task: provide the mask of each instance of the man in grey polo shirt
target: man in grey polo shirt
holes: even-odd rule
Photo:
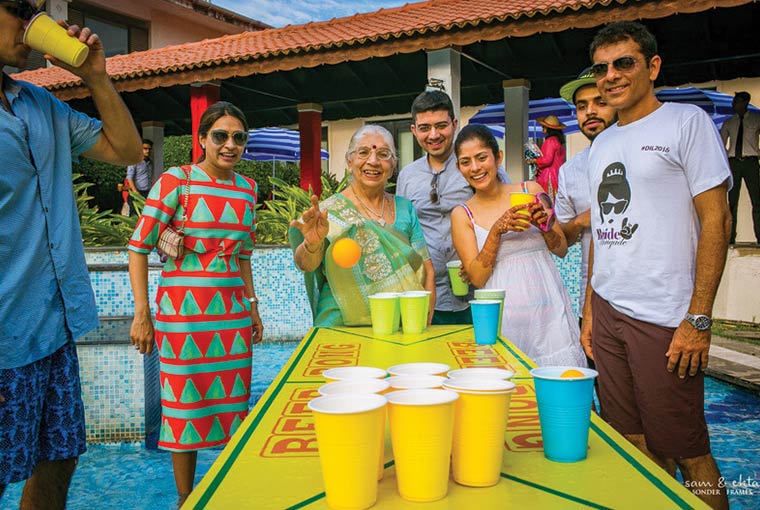
[[[151,154],[153,146],[153,141],[149,139],[142,139],[143,160],[136,164],[127,167],[127,173],[126,177],[130,190],[134,190],[144,197],[147,197],[152,185],[153,163],[152,165]],[[131,215],[136,213],[131,195],[128,200]]]
[[[458,123],[454,116],[451,99],[445,92],[438,90],[426,90],[413,101],[411,111],[413,122],[411,129],[419,145],[428,154],[401,169],[397,182],[396,193],[411,200],[416,209],[435,270],[436,291],[437,295],[433,324],[472,324],[472,319],[469,311],[468,295],[460,299],[452,294],[446,263],[457,258],[451,239],[450,214],[453,208],[472,197],[473,192],[457,168],[453,145]],[[506,174],[500,169],[500,177],[506,181]]]

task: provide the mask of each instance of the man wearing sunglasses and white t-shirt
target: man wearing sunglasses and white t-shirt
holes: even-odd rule
[[[726,195],[732,181],[725,152],[715,125],[706,113],[694,105],[658,102],[653,89],[662,64],[654,37],[642,24],[618,21],[599,31],[591,44],[592,72],[602,96],[618,113],[618,122],[601,133],[591,147],[589,157],[592,244],[589,266],[590,287],[587,291],[581,342],[598,369],[602,418],[673,476],[679,467],[686,485],[714,509],[728,508],[726,492],[711,450],[704,415],[704,373],[708,360],[712,306],[725,261],[731,224]]]
[[[119,165],[133,164],[141,159],[140,139],[130,114],[107,76],[102,42],[90,29],[71,25],[67,33],[89,46],[89,57],[77,68],[52,60],[84,81],[102,120],[97,120],[75,111],[43,89],[0,73],[0,152],[3,156],[3,170],[0,174],[0,253],[4,265],[0,273],[0,498],[7,484],[26,480],[20,507],[26,509],[62,510],[66,505],[67,489],[79,455],[85,451],[85,427],[75,340],[98,325],[97,311],[85,261],[75,199],[72,187],[72,162],[81,156]],[[0,0],[0,66],[24,67],[31,49],[22,42],[24,30],[40,5],[24,0]]]

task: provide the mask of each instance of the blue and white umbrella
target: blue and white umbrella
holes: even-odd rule
[[[691,87],[658,90],[655,94],[660,101],[667,102],[689,103],[698,106],[707,112],[711,117],[716,125],[720,126],[726,120],[734,113],[732,108],[733,96],[731,95],[710,90],[705,90]],[[747,110],[760,111],[756,106],[749,105]]]
[[[529,137],[534,138],[543,138],[542,127],[534,120],[550,115],[554,115],[564,124],[569,127],[562,132],[569,134],[579,131],[575,114],[575,107],[561,98],[547,98],[549,99],[533,100],[529,101],[528,118]],[[488,104],[476,113],[469,121],[469,123],[486,125],[490,128],[492,126],[504,126],[504,103]]]
[[[300,136],[298,131],[281,128],[274,127],[270,128],[262,128],[249,131],[249,138],[242,157],[243,159],[259,161],[270,161],[299,162],[301,157],[300,150]],[[321,148],[321,159],[325,160],[329,159],[329,153],[325,150]]]

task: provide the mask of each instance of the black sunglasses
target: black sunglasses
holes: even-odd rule
[[[44,2],[38,6],[35,6],[29,3],[25,0],[17,0],[15,1],[0,1],[0,6],[4,7],[8,12],[23,21],[28,21],[44,7]]]
[[[433,179],[432,177],[431,184],[430,199],[433,204],[436,205],[439,203],[440,199],[438,188],[438,182],[439,176],[441,172],[433,173]]]
[[[616,70],[622,72],[631,70],[639,59],[632,56],[624,56],[616,59],[611,62],[612,67]],[[610,63],[605,62],[592,65],[590,69],[595,78],[599,79],[607,75]]]
[[[614,210],[615,214],[620,214],[624,211],[627,206],[628,202],[626,199],[622,199],[616,202],[603,202],[600,204],[604,215],[608,215]]]
[[[218,145],[223,145],[231,136],[235,144],[239,146],[245,146],[248,140],[248,133],[245,131],[235,131],[231,134],[226,131],[220,129],[218,130],[211,130],[209,134],[213,142]]]

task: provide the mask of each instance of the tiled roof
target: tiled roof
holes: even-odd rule
[[[122,90],[145,88],[212,79],[336,62],[317,58],[332,51],[344,54],[343,60],[357,57],[348,53],[364,48],[362,58],[381,54],[380,47],[389,43],[407,41],[436,40],[441,48],[448,44],[467,44],[483,37],[482,31],[494,27],[502,27],[502,32],[486,38],[504,37],[503,28],[517,26],[510,21],[534,22],[529,31],[515,32],[510,35],[529,35],[538,31],[569,28],[583,16],[585,27],[611,21],[610,14],[600,17],[589,11],[593,8],[639,9],[632,19],[649,14],[658,17],[664,14],[653,14],[659,5],[670,13],[700,10],[726,3],[741,3],[752,0],[668,0],[651,2],[642,0],[429,0],[398,7],[324,21],[224,36],[212,39],[111,57],[107,62],[108,72]],[[83,88],[80,80],[63,69],[53,67],[20,73],[16,77],[50,89]],[[181,79],[166,80],[167,75],[187,74]],[[407,46],[394,51],[415,51],[421,47]],[[440,43],[440,37],[451,34],[450,43]],[[286,65],[276,60],[300,57]],[[467,40],[461,36],[467,31],[474,32]],[[264,68],[260,66],[267,61],[275,61]]]
[[[338,48],[412,36],[501,21],[581,9],[623,0],[430,0],[388,9],[325,21],[225,36],[213,39],[116,56],[108,59],[108,72],[116,81],[127,79],[175,72],[208,66]],[[64,88],[78,85],[80,80],[63,69],[52,67],[19,73],[16,77],[51,89]]]

